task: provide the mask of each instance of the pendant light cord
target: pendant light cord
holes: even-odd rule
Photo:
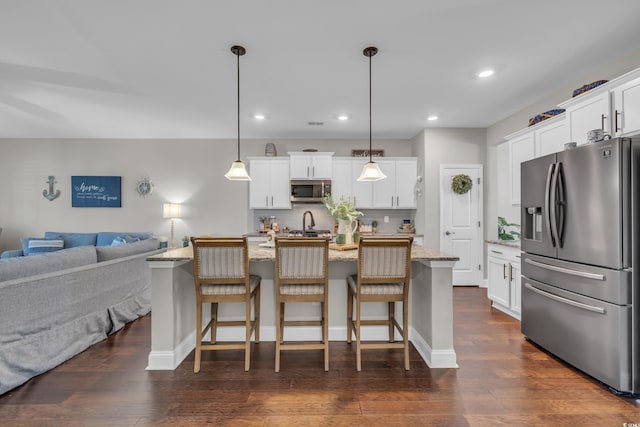
[[[237,161],[240,161],[240,67],[239,63],[240,53],[236,54],[237,58]]]
[[[372,55],[370,53],[369,58],[369,133],[370,151],[369,149],[370,157],[370,164],[372,161],[372,67],[371,63],[372,59]]]

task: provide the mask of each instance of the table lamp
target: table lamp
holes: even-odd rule
[[[181,204],[173,203],[164,203],[163,206],[163,218],[169,218],[171,222],[170,241],[170,247],[175,249],[174,238],[174,220],[181,217]]]

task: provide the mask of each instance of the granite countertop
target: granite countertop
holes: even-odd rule
[[[458,257],[418,245],[412,245],[412,261],[459,261]],[[165,252],[148,257],[146,261],[188,261],[193,259],[193,248],[191,246],[175,249],[171,249]],[[258,242],[249,242],[249,255],[250,261],[273,261],[275,258],[275,252],[274,248],[260,247]],[[329,250],[329,261],[356,261],[358,250]]]
[[[521,246],[520,241],[515,241],[495,240],[485,240],[485,242],[489,244],[494,244],[509,247],[520,249]]]

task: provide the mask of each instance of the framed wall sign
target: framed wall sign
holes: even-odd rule
[[[71,176],[72,207],[121,207],[121,176]]]
[[[369,150],[367,149],[352,149],[351,152],[352,157],[369,157]],[[371,157],[383,157],[384,155],[384,150],[382,149],[373,149],[375,150],[371,150]]]

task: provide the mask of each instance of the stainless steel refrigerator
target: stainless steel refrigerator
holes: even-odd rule
[[[521,163],[522,279],[522,332],[530,340],[572,365],[620,392],[640,394],[640,138],[615,138],[538,158]]]

